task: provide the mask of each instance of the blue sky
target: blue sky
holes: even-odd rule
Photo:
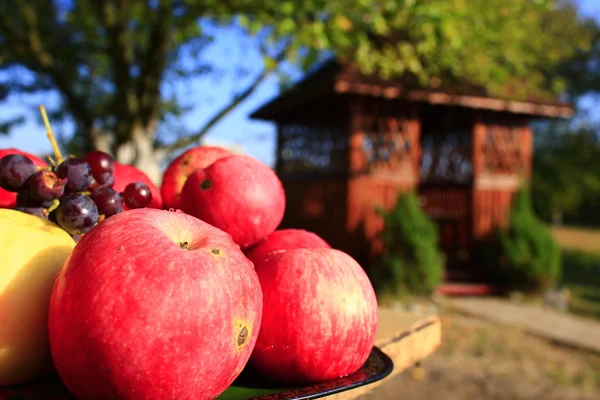
[[[256,90],[254,94],[212,129],[206,139],[212,142],[227,144],[236,143],[242,146],[247,153],[271,165],[273,163],[275,150],[274,145],[275,129],[272,123],[248,120],[248,114],[278,94],[279,89],[277,79],[273,77],[268,79]],[[194,104],[196,108],[181,121],[191,131],[197,129],[224,105],[228,103],[234,91],[245,86],[244,80],[233,76],[227,76],[217,81],[205,78],[195,80],[177,88],[177,92],[185,102]],[[221,65],[236,65],[240,63],[255,71],[259,70],[261,64],[258,54],[253,47],[253,43],[232,32],[224,32],[205,54],[205,58],[214,60]],[[46,138],[43,126],[38,124],[38,119],[30,118],[27,123],[14,130],[10,136],[0,136],[0,148],[14,147],[34,153],[48,153],[51,149]],[[58,97],[51,95],[44,98],[27,99],[25,103],[21,97],[13,96],[2,104],[1,112],[3,117],[27,111],[29,116],[36,111],[40,102],[48,105],[55,104]],[[579,0],[583,14],[600,18],[600,0]],[[67,134],[73,128],[69,125],[58,126],[52,125],[55,130],[63,129]]]

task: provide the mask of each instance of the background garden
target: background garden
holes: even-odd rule
[[[451,83],[467,80],[497,98],[557,100],[573,103],[576,113],[571,119],[534,121],[533,175],[512,202],[509,229],[496,231],[497,241],[486,250],[487,267],[510,289],[505,296],[534,304],[547,302],[548,293],[560,293],[565,312],[600,320],[600,60],[600,3],[595,0],[448,0],[444,1],[384,0],[263,0],[4,0],[0,2],[0,148],[15,147],[42,155],[50,152],[37,108],[43,102],[62,146],[75,156],[96,148],[111,153],[120,162],[136,165],[157,182],[165,165],[184,150],[199,144],[218,144],[247,153],[273,166],[276,158],[275,128],[272,124],[249,120],[250,112],[332,58],[342,62],[355,61],[363,73],[388,78],[409,74],[418,84],[427,85],[443,77]],[[425,214],[415,193],[402,194],[394,210],[380,211],[386,225],[381,234],[387,251],[369,274],[382,299],[431,298],[444,278],[445,258],[438,245],[439,232],[434,222]],[[498,328],[461,325],[447,339],[454,345],[467,335],[472,339],[462,347],[466,354],[515,359],[527,343],[494,341],[506,333]],[[580,373],[546,372],[553,384],[600,387],[600,378],[592,370],[599,360],[588,354],[575,357]],[[534,357],[536,364],[547,362],[540,354],[550,354],[545,345]],[[394,36],[394,43],[381,45],[375,38]],[[468,369],[468,360],[457,363]]]

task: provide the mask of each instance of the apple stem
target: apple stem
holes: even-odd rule
[[[48,138],[52,146],[55,158],[57,164],[61,164],[63,160],[62,154],[59,147],[50,125],[44,105],[40,105],[40,110],[46,129]]]

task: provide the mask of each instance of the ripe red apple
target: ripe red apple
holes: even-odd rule
[[[226,156],[234,154],[225,148],[211,146],[197,146],[186,151],[172,161],[168,166],[163,174],[161,186],[161,193],[165,208],[181,209],[181,204],[180,199],[181,191],[189,175],[195,170],[199,168],[206,168],[215,161]]]
[[[19,150],[15,148],[8,148],[4,149],[0,149],[0,158],[12,154],[20,154],[25,156],[29,158],[36,166],[41,167],[47,167],[48,165],[44,160],[30,153],[24,152]],[[16,207],[16,193],[7,191],[1,188],[0,189],[0,208],[12,208]]]
[[[131,165],[114,162],[114,180],[113,189],[120,193],[123,191],[128,184],[134,182],[140,182],[146,184],[150,189],[152,196],[152,200],[148,208],[163,209],[163,200],[159,189],[144,172]],[[124,211],[128,209],[124,204],[123,206]]]
[[[272,254],[258,263],[255,267],[263,292],[263,313],[260,333],[250,363],[262,375],[286,384],[305,384],[329,380],[355,372],[365,363],[374,345],[378,316],[377,301],[371,283],[360,265],[348,255],[337,249],[295,249]]]
[[[182,189],[181,202],[182,210],[219,228],[230,234],[235,242],[244,249],[267,237],[275,230],[282,220],[285,209],[285,196],[283,186],[275,173],[269,166],[254,158],[244,155],[232,155],[218,160],[204,169],[198,169],[191,174]]]
[[[265,239],[244,251],[245,255],[249,259],[255,264],[259,262],[273,251],[282,251],[301,248],[332,248],[329,244],[315,233],[300,229],[281,229],[274,232]]]
[[[131,210],[112,216],[83,236],[59,272],[50,298],[49,325],[50,348],[56,370],[68,389],[79,399],[113,399],[126,400],[149,399],[213,399],[225,390],[244,368],[255,344],[262,314],[262,294],[254,268],[228,234],[184,213],[144,208]]]

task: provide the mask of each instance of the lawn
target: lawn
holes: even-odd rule
[[[570,250],[563,250],[563,275],[561,281],[563,287],[570,290],[572,297],[572,311],[578,314],[595,317],[600,319],[600,255]]]
[[[600,230],[596,230],[560,227],[552,229],[553,233],[563,250],[563,272],[561,282],[563,287],[569,289],[572,295],[572,311],[577,314],[594,317],[600,319]]]
[[[571,250],[600,255],[600,229],[591,229],[572,227],[552,227],[552,233],[556,239],[564,249]]]

